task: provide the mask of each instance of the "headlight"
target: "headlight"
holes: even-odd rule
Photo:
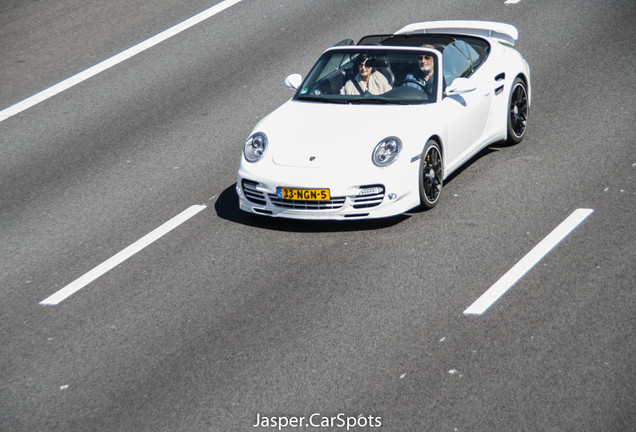
[[[254,163],[262,158],[267,148],[267,136],[263,133],[254,133],[245,143],[244,150],[244,155],[247,161]]]
[[[385,167],[391,164],[397,157],[401,149],[402,145],[401,141],[395,137],[388,137],[379,143],[375,148],[373,152],[372,158],[375,165],[381,167]]]

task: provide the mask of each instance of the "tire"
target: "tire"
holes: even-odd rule
[[[443,163],[441,150],[439,145],[436,141],[431,139],[427,143],[425,147],[420,160],[419,181],[419,189],[421,205],[423,209],[428,210],[433,208],[437,203],[441,193],[443,182]]]
[[[517,77],[514,82],[510,93],[507,114],[507,144],[516,144],[522,141],[526,133],[529,110],[527,90],[526,85],[522,79]]]

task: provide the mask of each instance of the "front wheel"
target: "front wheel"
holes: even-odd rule
[[[441,193],[443,182],[443,165],[440,147],[438,143],[433,140],[429,140],[424,149],[420,162],[419,187],[420,197],[422,208],[426,210],[431,209],[437,204]]]
[[[517,77],[513,84],[509,99],[507,123],[507,140],[508,144],[516,144],[522,141],[525,135],[527,124],[529,111],[527,91],[525,83],[521,78]]]

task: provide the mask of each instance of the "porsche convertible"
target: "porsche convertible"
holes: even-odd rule
[[[518,30],[510,24],[479,21],[434,21],[410,24],[391,34],[365,36],[356,44],[348,39],[324,52],[304,79],[298,74],[287,76],[284,84],[295,92],[294,96],[258,123],[244,144],[236,186],[240,209],[254,214],[300,219],[357,219],[390,217],[416,208],[431,209],[438,203],[445,179],[486,146],[499,142],[518,143],[525,137],[531,99],[530,68],[514,46],[518,38]]]

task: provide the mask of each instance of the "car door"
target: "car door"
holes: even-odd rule
[[[445,88],[452,85],[454,80],[458,78],[464,78],[470,81],[463,84],[473,90],[456,95],[444,96],[442,103],[445,107],[446,118],[448,123],[448,141],[446,147],[446,165],[448,169],[453,170],[473,154],[475,150],[481,146],[481,139],[484,133],[488,119],[492,97],[492,90],[488,83],[481,79],[480,70],[474,73],[473,60],[477,53],[471,53],[472,47],[462,40],[457,40],[445,47],[442,59]]]

